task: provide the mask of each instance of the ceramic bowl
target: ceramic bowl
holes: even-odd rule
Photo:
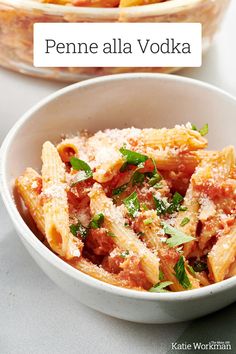
[[[40,171],[40,159],[42,143],[48,139],[56,142],[62,133],[75,133],[79,130],[85,128],[93,132],[106,128],[122,128],[130,126],[140,127],[169,127],[190,121],[200,127],[207,122],[209,126],[209,148],[220,149],[227,145],[235,143],[236,113],[236,100],[228,94],[212,86],[194,80],[181,77],[161,74],[122,74],[93,79],[69,86],[49,96],[24,114],[13,127],[7,136],[1,148],[0,176],[1,194],[11,219],[21,240],[31,255],[42,269],[54,282],[81,302],[94,309],[115,317],[136,322],[153,323],[165,323],[189,320],[212,312],[222,308],[235,300],[236,290],[236,277],[199,289],[175,293],[158,293],[140,292],[116,287],[99,281],[76,270],[56,256],[39,241],[28,225],[27,216],[22,214],[18,204],[14,197],[14,180],[28,165]]]

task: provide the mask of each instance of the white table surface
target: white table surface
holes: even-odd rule
[[[231,340],[232,345],[234,326],[233,322],[236,312],[236,304],[232,305],[226,309],[200,320],[186,323],[167,325],[146,325],[127,322],[109,317],[94,311],[82,305],[66,294],[49,280],[31,258],[19,240],[3,205],[0,199],[0,354],[14,353],[37,354],[83,353],[87,354],[102,353],[126,354],[135,353],[166,353],[170,351],[171,342],[175,342],[179,337],[179,342],[188,341]],[[180,74],[212,83],[226,90],[236,96],[236,51],[235,47],[236,21],[236,0],[232,0],[232,3],[216,42],[205,56],[203,66],[199,68],[182,70]],[[0,69],[0,142],[21,114],[42,98],[66,84],[35,79]]]

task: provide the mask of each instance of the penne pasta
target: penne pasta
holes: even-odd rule
[[[118,275],[110,273],[101,267],[99,267],[91,262],[82,257],[80,258],[69,261],[69,264],[80,271],[88,275],[93,277],[98,280],[117,286],[128,288],[131,288],[131,285],[129,281],[122,279],[120,279]],[[135,290],[143,290],[140,288],[132,288]]]
[[[19,194],[22,198],[32,217],[35,222],[38,229],[43,235],[45,234],[44,217],[42,210],[42,202],[39,196],[41,192],[42,184],[42,180],[40,175],[36,171],[31,168],[27,168],[23,175],[22,175],[16,179],[16,187]]]
[[[174,268],[178,259],[179,259],[179,255],[174,249],[170,249],[165,243],[163,232],[160,220],[154,211],[148,211],[143,213],[143,214],[139,221],[139,228],[143,235],[142,237],[146,243],[149,248],[156,250],[160,259],[160,266],[164,276],[164,281],[170,281],[173,283],[169,286],[172,291],[182,291],[186,290],[179,282],[174,273]],[[199,283],[189,272],[185,264],[185,270],[190,280],[192,288],[199,288]],[[149,220],[153,220],[147,225],[145,225],[145,220]]]
[[[43,144],[42,157],[43,164],[42,169],[42,189],[44,200],[43,205],[45,224],[45,232],[47,240],[52,249],[61,256],[68,258],[79,257],[81,244],[78,240],[71,237],[69,227],[69,217],[67,197],[66,186],[66,180],[64,164],[61,160],[56,148],[49,142]]]
[[[210,270],[213,280],[216,282],[222,281],[226,276],[229,270],[230,266],[234,263],[236,256],[236,222],[231,230],[229,234],[220,236],[216,243],[212,248],[213,249],[209,252],[208,259],[208,266]]]
[[[144,129],[141,136],[141,139],[146,146],[154,148],[167,148],[165,147],[174,148],[180,148],[184,151],[189,151],[206,148],[207,144],[206,139],[201,136],[199,132],[194,130],[180,127],[176,127],[172,129],[161,128],[163,129]]]
[[[78,143],[77,145],[78,139],[76,138],[72,139],[66,139],[57,145],[57,149],[62,161],[65,162],[69,162],[72,156],[78,156],[79,152]]]
[[[235,222],[236,208],[236,179],[235,152],[232,146],[227,147],[220,151],[204,151],[208,141],[201,136],[207,132],[207,125],[199,132],[188,123],[186,127],[178,126],[172,129],[145,129],[129,128],[100,131],[92,135],[85,131],[72,138],[63,140],[56,147],[47,141],[43,144],[42,155],[42,177],[30,167],[15,180],[16,190],[44,238],[42,242],[62,259],[78,270],[101,281],[117,286],[143,291],[162,292],[166,285],[168,291],[184,291],[210,285],[236,275],[236,226]]]
[[[103,190],[99,184],[95,184],[92,189],[90,193],[91,205],[92,214],[103,213],[105,218],[105,224],[108,230],[115,235],[113,239],[116,245],[122,249],[125,249],[133,252],[139,256],[144,270],[147,278],[153,285],[159,282],[159,260],[152,252],[148,250],[140,240],[138,240],[135,234],[132,230],[128,229],[124,226],[124,221],[123,217],[119,213],[117,209],[113,204],[111,199],[107,198]]]

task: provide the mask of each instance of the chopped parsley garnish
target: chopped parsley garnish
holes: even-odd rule
[[[159,279],[161,282],[164,278],[164,274],[162,270],[160,268],[159,271]]]
[[[190,219],[188,217],[184,217],[181,222],[180,225],[182,227],[186,225],[190,222]]]
[[[171,214],[177,211],[181,211],[186,210],[186,207],[184,207],[180,204],[183,200],[183,197],[177,192],[175,192],[173,196],[172,202],[168,205],[162,200],[157,198],[158,197],[153,196],[157,212],[158,215],[167,214],[165,213]]]
[[[149,219],[146,219],[143,221],[144,225],[149,225],[149,224],[153,223],[153,219],[151,218],[147,218]]]
[[[154,195],[153,197],[155,204],[156,210],[158,215],[165,214],[167,210],[167,207],[164,201],[155,197]]]
[[[71,157],[70,162],[74,170],[79,171],[84,171],[84,174],[81,174],[81,177],[80,175],[75,177],[75,181],[73,182],[73,186],[74,185],[80,182],[88,179],[92,177],[93,175],[92,171],[90,167],[86,162],[75,157]]]
[[[167,286],[168,288],[168,286],[173,284],[173,282],[169,281],[164,281],[166,282],[162,282],[155,285],[151,288],[150,287],[149,292],[156,292],[160,293],[164,292],[168,292],[169,291],[165,289]]]
[[[171,236],[166,242],[170,247],[175,247],[191,241],[195,239],[194,237],[190,236],[175,228],[164,222],[161,224],[163,225],[163,229],[165,233]]]
[[[141,206],[142,209],[146,211],[148,210],[148,208],[146,204],[147,203],[142,203]]]
[[[122,258],[126,258],[129,254],[129,252],[130,251],[126,250],[122,252],[121,251],[120,255]]]
[[[126,183],[112,190],[112,194],[113,196],[117,196],[121,194],[126,189],[128,185],[128,183]]]
[[[140,153],[129,150],[123,147],[119,150],[121,153],[125,158],[127,163],[130,164],[135,165],[139,165],[140,163],[144,163],[148,158],[148,156],[140,154]]]
[[[137,184],[142,184],[144,182],[145,178],[145,174],[138,171],[135,171],[131,179],[132,186],[133,186]]]
[[[193,264],[193,268],[195,272],[201,272],[208,269],[207,265],[208,264],[204,262],[199,260],[196,260]]]
[[[179,282],[183,287],[184,289],[188,289],[191,288],[191,283],[189,279],[185,269],[184,258],[185,257],[181,256],[178,261],[175,265],[174,268],[175,274],[174,274],[176,278],[177,278]]]
[[[161,189],[163,186],[163,184],[161,183],[157,183],[152,187],[156,189]]]
[[[131,194],[126,198],[123,201],[125,205],[128,210],[129,214],[134,217],[136,216],[140,208],[140,204],[138,199],[137,194],[138,193],[134,192]]]
[[[77,224],[71,224],[70,227],[70,232],[76,237],[80,236],[83,240],[85,240],[87,236],[88,232],[88,229],[85,227],[78,221]]]
[[[206,136],[204,135],[208,134],[209,129],[207,128],[209,128],[207,123],[205,124],[204,125],[201,129],[199,129],[195,126],[197,125],[192,124],[192,130],[198,131],[201,135],[202,136]]]
[[[101,213],[97,214],[93,217],[93,218],[90,223],[90,227],[93,229],[96,229],[101,227],[101,225],[104,221],[104,215]]]
[[[186,206],[182,206],[182,205],[179,207],[179,211],[186,211],[188,208]]]
[[[162,178],[160,174],[157,172],[155,173],[154,173],[152,177],[149,179],[148,184],[153,187],[158,183],[160,182]]]
[[[172,213],[176,211],[179,211],[181,206],[180,204],[183,200],[182,194],[181,196],[178,192],[175,192],[173,196],[173,198],[171,203],[167,209],[167,213],[171,214]]]
[[[208,134],[208,124],[205,124],[199,131],[199,132],[201,135],[202,136],[206,136],[204,135]]]

